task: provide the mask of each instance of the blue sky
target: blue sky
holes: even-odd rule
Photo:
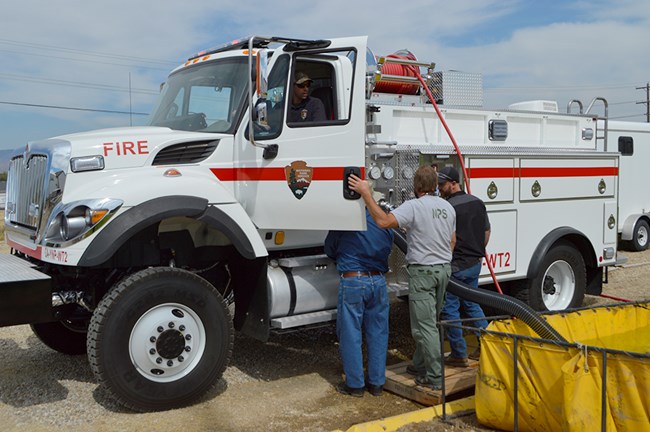
[[[144,123],[158,92],[169,71],[196,51],[251,34],[317,38],[369,35],[369,48],[381,55],[407,48],[423,61],[435,61],[438,70],[459,70],[483,74],[486,107],[502,108],[513,102],[536,99],[557,100],[562,111],[571,99],[580,99],[587,104],[594,96],[603,96],[610,102],[609,117],[635,121],[645,120],[644,92],[636,89],[650,81],[650,58],[646,41],[650,40],[650,4],[647,0],[593,1],[528,0],[415,0],[399,3],[383,0],[368,2],[336,0],[309,3],[281,0],[263,3],[258,1],[193,0],[189,2],[162,0],[113,0],[109,2],[24,0],[3,5],[0,26],[0,149],[23,147],[26,142],[77,131]],[[51,106],[97,110],[104,112],[42,107]]]

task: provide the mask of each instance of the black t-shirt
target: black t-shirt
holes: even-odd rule
[[[484,203],[478,198],[463,191],[460,191],[453,194],[448,198],[448,202],[453,206],[456,212],[456,243],[451,264],[453,271],[458,271],[466,269],[476,264],[485,254],[485,231],[490,230],[490,223]]]
[[[288,121],[291,122],[320,121],[326,121],[324,105],[320,99],[311,97],[308,97],[299,104],[294,107],[293,103],[290,107],[289,117]]]

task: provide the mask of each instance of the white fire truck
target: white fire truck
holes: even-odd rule
[[[100,130],[27,143],[10,160],[4,233],[13,254],[0,256],[0,326],[30,323],[38,338],[57,351],[72,354],[86,353],[98,381],[122,404],[136,410],[157,410],[186,405],[207,391],[223,373],[231,355],[234,328],[265,341],[271,332],[328,322],[336,316],[338,276],[334,263],[324,255],[322,245],[328,230],[364,230],[364,205],[347,187],[347,174],[358,171],[372,182],[378,200],[389,208],[413,197],[412,176],[421,164],[461,166],[461,159],[438,117],[445,119],[462,151],[472,192],[486,202],[492,225],[492,236],[480,283],[490,284],[488,261],[505,290],[539,309],[559,310],[580,305],[586,293],[600,294],[604,268],[616,260],[619,153],[607,151],[596,135],[597,118],[589,114],[559,114],[553,102],[533,102],[501,110],[482,109],[475,81],[443,72],[400,55],[377,62],[362,37],[321,40],[254,37],[197,54],[170,74],[152,114],[150,126]],[[287,122],[292,78],[297,70],[312,78],[311,96],[322,99],[327,119],[316,122]],[[397,294],[404,294],[402,261],[396,252],[389,277]],[[426,81],[440,106],[440,117],[425,96],[414,68],[427,67]],[[234,301],[234,318],[227,302]]]

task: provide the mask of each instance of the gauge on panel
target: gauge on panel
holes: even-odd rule
[[[394,169],[390,166],[385,166],[383,169],[383,177],[387,180],[392,180],[394,177]]]
[[[371,167],[368,173],[368,177],[373,180],[376,180],[380,178],[381,174],[381,170],[378,166],[375,166]]]

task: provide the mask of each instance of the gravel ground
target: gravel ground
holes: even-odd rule
[[[196,431],[245,431],[252,430],[279,431],[310,431],[345,430],[355,424],[417,410],[422,406],[386,392],[380,397],[349,398],[336,393],[332,386],[342,378],[334,326],[274,336],[265,344],[242,335],[236,334],[233,358],[222,379],[199,403],[187,408],[159,413],[132,413],[115,404],[97,385],[84,356],[71,357],[57,353],[44,346],[31,332],[29,326],[0,328],[0,421],[5,431],[176,431],[180,429]],[[610,270],[605,293],[612,296],[637,300],[650,298],[650,292],[645,282],[650,274],[650,251],[638,253],[624,253],[629,259],[628,264]],[[391,330],[388,362],[395,363],[407,360],[413,348],[408,323],[408,309],[405,303],[396,300],[391,306]],[[472,414],[444,423],[438,420],[402,427],[401,432],[490,430],[481,427]],[[612,301],[602,298],[587,297],[586,306]],[[0,252],[8,251],[3,243]]]

